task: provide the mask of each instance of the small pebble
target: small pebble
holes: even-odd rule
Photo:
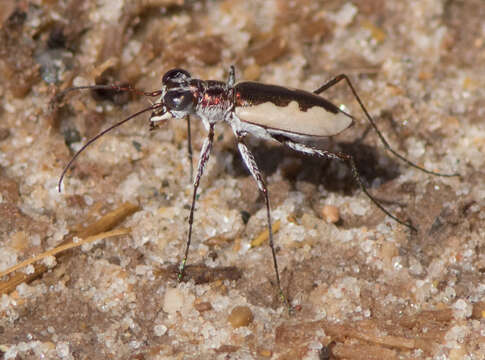
[[[194,307],[197,311],[202,312],[209,311],[213,309],[213,308],[210,302],[195,302],[194,305]]]
[[[0,141],[2,141],[6,139],[10,136],[10,133],[9,129],[5,128],[0,128]]]
[[[252,312],[249,307],[245,306],[236,306],[231,312],[228,318],[229,323],[231,324],[233,328],[239,328],[237,327],[247,326],[252,322],[254,317]]]
[[[155,336],[162,336],[166,334],[168,329],[167,328],[165,325],[161,324],[154,326],[154,330]]]
[[[324,205],[321,212],[323,219],[329,223],[337,223],[340,219],[340,215],[339,210],[336,206],[330,205]]]
[[[271,350],[265,349],[260,349],[259,351],[259,355],[262,357],[267,358],[271,358],[273,354]]]

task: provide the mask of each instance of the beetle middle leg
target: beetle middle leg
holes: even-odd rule
[[[270,208],[269,195],[267,187],[263,179],[262,173],[259,169],[254,157],[244,142],[242,136],[238,136],[238,149],[244,162],[257,184],[259,190],[263,196],[265,201],[267,213],[267,220],[269,236],[269,243],[272,253],[277,285],[280,298],[285,304],[291,313],[291,306],[288,301],[282,290],[280,280],[275,248],[274,247],[273,235]]]
[[[232,65],[231,65],[229,70],[229,74],[227,84],[230,87],[234,87],[235,83],[235,67]]]

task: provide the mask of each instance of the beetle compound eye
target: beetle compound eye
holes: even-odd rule
[[[179,111],[184,110],[188,108],[192,105],[193,99],[192,93],[189,91],[170,91],[165,94],[164,98],[164,102],[167,107],[173,110]]]
[[[162,79],[162,84],[169,88],[175,87],[187,82],[187,81],[191,79],[191,74],[186,71],[182,69],[173,69],[168,71],[164,74],[164,75]]]

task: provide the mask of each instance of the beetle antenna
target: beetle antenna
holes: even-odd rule
[[[63,179],[66,173],[72,165],[78,156],[90,145],[98,139],[110,131],[120,126],[130,120],[146,112],[160,108],[163,105],[160,103],[156,103],[149,107],[141,110],[116,123],[113,125],[102,131],[90,139],[77,151],[64,168],[59,179],[58,184],[58,191],[61,192],[61,187]],[[92,88],[91,86],[86,88]]]

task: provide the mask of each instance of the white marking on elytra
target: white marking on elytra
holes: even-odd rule
[[[336,114],[329,111],[322,107],[316,106],[309,108],[304,111],[300,109],[297,101],[292,101],[286,106],[279,106],[270,102],[266,102],[252,106],[239,106],[235,108],[235,112],[240,120],[261,126],[288,132],[303,134],[310,136],[333,136],[348,128],[352,123],[352,118],[341,112]]]

